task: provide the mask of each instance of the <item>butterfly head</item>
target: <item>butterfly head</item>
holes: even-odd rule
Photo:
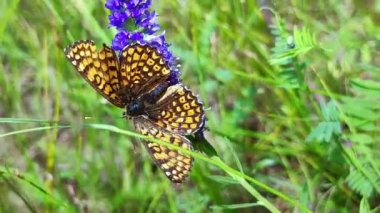
[[[145,108],[144,103],[138,100],[132,100],[126,107],[126,111],[122,114],[126,117],[134,117],[139,116],[144,114],[144,110]]]

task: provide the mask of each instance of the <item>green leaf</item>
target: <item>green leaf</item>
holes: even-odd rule
[[[237,204],[221,205],[216,205],[210,206],[210,208],[215,209],[240,209],[254,207],[258,206],[262,206],[262,204],[258,203],[240,203],[242,204]]]
[[[358,87],[370,90],[376,90],[380,92],[380,83],[376,81],[368,80],[364,80],[356,78],[351,80],[352,85]]]
[[[335,101],[330,101],[327,105],[322,102],[320,104],[323,121],[320,122],[317,127],[313,129],[306,139],[307,142],[315,141],[320,142],[329,142],[331,141],[333,136],[336,136],[341,135],[342,131],[341,129],[341,125],[339,119],[339,112],[337,108],[336,103]]]
[[[351,169],[349,174],[347,178],[346,179],[347,182],[350,187],[351,188],[361,194],[363,197],[368,198],[371,196],[374,190],[373,187],[368,179],[361,174],[361,173],[354,169]],[[374,174],[371,175],[375,175],[373,172],[372,169],[368,168],[365,170]]]
[[[360,201],[360,206],[359,213],[366,213],[370,212],[370,206],[367,199],[366,198],[362,198],[361,203]]]
[[[305,184],[303,185],[300,197],[300,203],[304,205],[304,206],[308,206],[309,200],[309,191],[307,183],[303,183]],[[306,211],[301,211],[304,212]]]
[[[224,176],[214,175],[210,175],[209,178],[219,183],[228,185],[239,184],[239,182],[233,178],[229,176]]]

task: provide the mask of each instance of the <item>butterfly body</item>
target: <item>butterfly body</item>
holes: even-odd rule
[[[145,115],[149,117],[149,107],[154,106],[154,105],[164,94],[169,86],[168,82],[164,82],[163,84],[159,85],[151,91],[147,93],[143,94],[139,97],[135,99],[128,101],[126,106],[125,108],[126,110],[124,114],[130,117]]]
[[[75,42],[65,50],[65,54],[68,59],[86,81],[105,98],[116,107],[125,108],[124,117],[131,118],[137,131],[144,135],[168,142],[188,150],[193,149],[190,142],[185,136],[196,132],[204,125],[204,114],[203,105],[193,93],[182,84],[169,85],[168,78],[172,72],[157,49],[148,45],[135,44],[125,47],[118,58],[114,51],[105,45],[98,52],[93,41],[84,40]],[[154,142],[146,141],[145,145],[156,163],[164,172],[167,177],[173,182],[179,183],[186,179],[191,169],[193,158],[177,150],[173,150]]]

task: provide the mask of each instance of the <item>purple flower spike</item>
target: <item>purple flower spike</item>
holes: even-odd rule
[[[174,85],[180,83],[180,73],[179,66],[177,66],[177,60],[169,49],[170,44],[167,43],[165,37],[165,32],[159,32],[161,28],[157,21],[157,14],[153,11],[149,11],[151,4],[151,0],[107,0],[105,7],[111,11],[109,18],[110,27],[116,28],[118,32],[117,33],[112,41],[111,47],[116,51],[121,51],[128,46],[137,43],[143,45],[148,45],[157,49],[157,50],[162,56],[171,71],[167,81],[170,85]],[[194,134],[200,139],[205,140],[203,135],[205,120],[203,120],[200,129]]]
[[[105,7],[111,11],[109,18],[110,26],[115,27],[118,31],[113,40],[111,45],[114,50],[119,51],[123,50],[127,46],[135,43],[144,44],[148,44],[156,48],[163,56],[167,64],[172,70],[172,72],[168,79],[171,84],[175,84],[179,82],[179,76],[180,72],[176,65],[176,61],[173,55],[168,48],[170,46],[166,41],[163,33],[157,34],[160,29],[160,26],[157,22],[157,15],[154,11],[150,12],[149,9],[151,5],[151,0],[107,0]]]

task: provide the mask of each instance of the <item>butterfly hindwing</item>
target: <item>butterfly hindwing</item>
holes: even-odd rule
[[[158,85],[166,80],[170,73],[170,69],[157,49],[147,45],[135,44],[128,46],[121,52],[120,59],[120,69],[121,73],[125,73],[127,74],[122,76],[122,80],[123,86],[128,85],[131,96],[136,98],[140,95],[144,93],[148,92],[154,88]]]
[[[124,107],[124,104],[119,96],[117,92],[120,88],[119,78],[120,72],[119,74],[118,61],[115,52],[104,44],[101,50],[97,51],[96,46],[93,41],[85,40],[81,40],[74,43],[70,46],[64,49],[65,54],[68,59],[77,70],[88,83],[94,88],[105,98],[113,104],[119,107]]]
[[[175,183],[180,183],[184,181],[188,176],[192,167],[193,159],[189,156],[181,153],[180,151],[167,148],[167,147],[154,142],[146,141],[145,145],[153,159],[156,165],[161,168],[161,169],[170,180]],[[191,144],[189,140],[182,136],[165,130],[156,125],[149,120],[145,118],[140,116],[133,119],[135,128],[139,132],[144,135],[153,137],[155,138],[172,144],[189,150],[193,150]]]
[[[157,125],[169,131],[176,132],[174,133],[185,135],[191,134],[195,132],[200,129],[203,124],[204,120],[204,111],[202,103],[198,99],[191,91],[181,84],[177,84],[168,88],[166,92],[162,98],[153,106],[148,108],[147,111],[149,116],[155,123]]]

